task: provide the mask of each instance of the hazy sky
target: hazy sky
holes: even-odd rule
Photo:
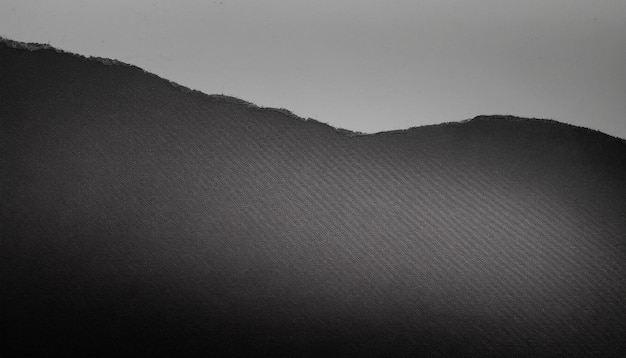
[[[136,65],[165,78],[204,92],[232,95],[262,106],[287,108],[299,116],[314,118],[331,125],[364,132],[372,132],[466,119],[481,114],[505,114],[554,119],[599,130],[626,139],[626,0],[424,1],[326,0],[304,1],[290,0],[154,1],[142,0],[88,1],[80,0],[50,1],[2,0],[0,4],[0,36],[22,41],[45,43],[69,51],[88,55],[113,58]]]

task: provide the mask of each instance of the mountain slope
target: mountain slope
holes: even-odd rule
[[[369,135],[340,130],[278,110],[259,108],[235,99],[185,90],[133,66],[5,41],[0,44],[0,318],[6,353],[59,353],[67,355],[200,355],[211,354],[358,355],[420,354],[431,355],[581,355],[624,356],[626,349],[626,141],[604,134],[551,121],[485,115],[468,121]]]

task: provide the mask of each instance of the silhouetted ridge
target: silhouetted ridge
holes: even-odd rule
[[[208,94],[192,89],[143,70],[138,67],[118,60],[99,57],[87,57],[57,49],[47,44],[31,43],[20,42],[0,37],[0,44],[13,49],[33,51],[48,51],[60,54],[75,56],[86,60],[99,62],[105,65],[125,66],[137,70],[166,82],[186,93],[192,93],[206,97],[213,100],[223,101],[228,103],[239,104],[251,108],[261,110],[281,113],[288,117],[299,120],[315,123],[333,128],[338,132],[350,136],[363,136],[405,133],[409,131],[418,130],[422,127],[446,125],[467,123],[476,120],[491,120],[536,121],[543,121],[555,124],[569,126],[600,133],[607,135],[606,133],[582,127],[575,126],[549,119],[529,118],[507,115],[480,115],[473,118],[460,121],[411,127],[406,129],[391,130],[374,133],[369,134],[342,128],[338,128],[311,118],[303,118],[296,115],[287,109],[281,108],[262,107],[247,101],[232,96],[220,94]],[[625,139],[614,137],[619,140],[625,141]]]
[[[502,116],[480,116],[470,120],[367,135],[342,130],[280,110],[261,108],[238,99],[188,90],[128,64],[67,54],[49,47],[4,40],[0,42],[0,335],[0,356],[242,356],[626,356],[626,141],[597,132],[552,121]]]

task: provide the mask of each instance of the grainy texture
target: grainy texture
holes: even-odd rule
[[[45,48],[29,48],[6,41],[0,43],[0,326],[2,356],[37,354],[96,356],[280,355],[433,355],[626,356],[626,142],[604,134],[551,121],[501,117],[479,117],[469,121],[370,135],[359,135],[295,117],[282,111],[258,108],[234,99],[186,91],[135,67],[76,56]]]

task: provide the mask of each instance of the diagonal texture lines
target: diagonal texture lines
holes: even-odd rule
[[[626,141],[595,132],[550,121],[487,115],[463,122],[368,135],[336,130],[317,121],[298,119],[284,111],[258,108],[236,99],[184,90],[134,67],[91,60],[46,48],[34,50],[8,40],[0,44],[0,325],[6,354],[157,355],[359,355],[453,355],[626,356]]]

